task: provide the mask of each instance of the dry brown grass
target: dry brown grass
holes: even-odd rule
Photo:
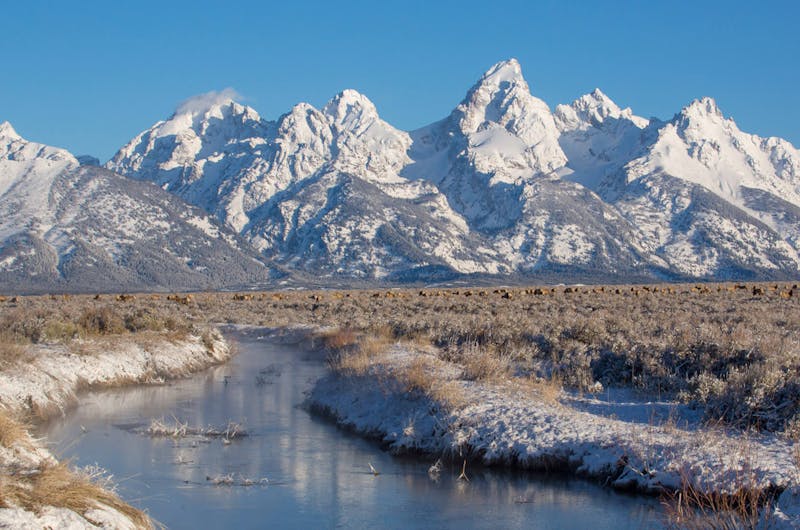
[[[402,371],[398,377],[408,392],[419,392],[427,395],[438,382],[442,379],[435,374],[435,368],[433,364],[433,359],[423,355],[416,355],[408,364],[404,366]]]
[[[455,380],[444,380],[438,382],[429,388],[428,394],[433,400],[441,405],[448,411],[456,411],[464,408],[470,404],[467,394],[459,381]]]
[[[10,448],[15,446],[30,447],[31,441],[27,431],[26,426],[11,417],[7,412],[0,410],[0,446]]]
[[[138,528],[153,528],[152,523],[147,515],[124,502],[114,493],[91,481],[89,477],[71,470],[65,463],[46,463],[37,468],[34,472],[0,483],[0,507],[16,506],[37,513],[45,506],[51,506],[69,509],[86,517],[87,512],[104,505],[112,508],[129,518]]]
[[[192,328],[179,310],[152,299],[140,301],[138,305],[131,301],[126,302],[98,300],[88,296],[82,297],[77,296],[66,298],[40,297],[18,297],[15,304],[0,304],[0,329],[6,342],[20,343],[32,343],[47,342],[68,343],[75,339],[114,335],[123,335],[145,331],[156,332],[188,333]]]
[[[8,368],[19,364],[27,358],[27,349],[22,345],[0,339],[0,369]]]
[[[92,481],[85,473],[71,471],[66,464],[44,461],[34,470],[4,469],[0,479],[0,507],[18,506],[30,511],[38,512],[45,506],[68,508],[82,515],[95,508],[100,504],[108,506],[127,516],[140,528],[152,528],[153,526],[147,515],[125,503],[111,491]],[[25,426],[5,412],[0,410],[0,445],[7,448],[18,447],[33,449],[34,445]]]
[[[725,490],[710,492],[698,488],[693,473],[685,467],[680,474],[681,486],[679,490],[665,493],[662,497],[662,504],[665,509],[666,527],[678,529],[744,529],[771,528],[770,520],[772,515],[776,492],[772,487],[765,488],[759,482],[752,465],[756,457],[755,448],[746,437],[739,442],[735,448],[720,449],[720,460],[727,460],[736,471],[725,486]],[[726,434],[708,430],[701,434],[701,438],[721,436]],[[700,439],[700,443],[713,445],[713,441],[709,443]]]
[[[788,436],[800,431],[800,306],[800,297],[786,295],[793,286],[712,284],[697,286],[672,284],[568,289],[564,287],[397,290],[388,295],[386,290],[262,292],[244,300],[234,300],[230,293],[194,293],[192,303],[182,304],[144,296],[129,298],[78,296],[55,300],[49,297],[24,297],[0,303],[0,327],[15,345],[46,340],[70,341],[76,334],[117,335],[197,329],[214,322],[275,326],[298,324],[336,328],[318,339],[329,351],[332,368],[363,375],[393,341],[436,345],[438,353],[413,361],[402,378],[408,387],[454,409],[466,405],[463,388],[467,383],[435,375],[436,356],[462,365],[464,376],[477,380],[517,384],[545,402],[557,402],[563,388],[588,389],[598,381],[607,386],[623,386],[693,402],[729,425],[786,432]],[[704,500],[711,510],[727,513],[725,502],[748,506],[732,497]],[[681,509],[686,508],[695,491],[682,492]],[[704,504],[698,498],[692,510]]]
[[[477,381],[502,381],[507,379],[511,372],[511,364],[508,358],[496,352],[493,348],[473,344],[468,347],[462,349],[459,355],[454,358],[463,366],[463,377],[468,380]]]
[[[205,330],[201,335],[201,339],[206,349],[210,352],[215,352],[215,343],[217,338],[214,333],[210,330]],[[170,340],[174,340],[178,339],[178,335],[170,338]]]
[[[434,356],[417,353],[411,361],[403,367],[397,378],[404,387],[405,391],[411,393],[420,393],[427,396],[447,410],[452,411],[463,408],[469,403],[460,381],[444,378],[437,367],[438,360]]]
[[[356,345],[359,339],[359,334],[354,330],[347,328],[343,329],[336,329],[326,330],[317,334],[315,338],[322,341],[323,347],[332,351],[337,351],[352,347]]]
[[[792,452],[792,464],[794,469],[795,477],[795,481],[800,484],[800,445],[794,445]]]
[[[563,385],[558,377],[544,378],[533,376],[521,377],[513,378],[510,382],[512,388],[516,387],[520,390],[527,393],[539,401],[550,404],[558,404],[563,392]]]
[[[324,332],[320,337],[326,350],[328,350],[328,363],[333,371],[353,376],[359,376],[366,375],[370,369],[388,349],[393,341],[387,336],[379,336],[359,334],[349,329],[342,330],[332,330]]]
[[[665,497],[662,503],[665,507],[667,528],[694,530],[716,529],[723,530],[734,530],[764,528],[770,528],[769,522],[771,495],[758,489],[743,488],[731,494],[719,494],[705,493],[686,485],[682,489]]]
[[[391,347],[394,342],[389,336],[382,336],[366,335],[359,340],[357,347],[358,351],[364,356],[372,358],[376,357],[380,354],[386,352]]]

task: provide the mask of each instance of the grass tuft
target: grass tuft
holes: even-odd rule
[[[0,411],[0,446],[10,448],[16,446],[31,447],[30,437],[27,431],[26,426],[15,420],[6,412]]]
[[[27,349],[22,345],[12,342],[0,339],[0,369],[5,369],[20,364],[27,358],[28,354]]]
[[[43,507],[50,506],[69,509],[89,519],[87,512],[102,506],[107,506],[126,516],[139,528],[153,528],[152,522],[146,514],[122,501],[116,494],[92,481],[92,477],[80,471],[73,471],[65,463],[43,463],[33,473],[0,483],[0,507],[18,506],[28,511],[39,513]]]

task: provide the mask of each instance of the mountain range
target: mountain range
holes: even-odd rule
[[[302,102],[273,122],[222,93],[193,98],[178,107],[173,115],[137,135],[106,163],[21,139],[7,122],[0,127],[0,290],[190,289],[227,288],[309,281],[319,285],[451,281],[615,281],[797,278],[800,267],[800,153],[788,141],[746,134],[708,98],[693,101],[668,121],[638,117],[598,90],[553,109],[532,94],[517,60],[498,62],[482,76],[446,118],[412,132],[402,131],[381,119],[373,102],[355,90],[344,90],[320,109]]]

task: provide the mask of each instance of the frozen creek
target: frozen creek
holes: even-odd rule
[[[121,496],[170,528],[226,527],[245,528],[410,528],[638,528],[658,526],[662,511],[656,499],[616,493],[587,481],[555,476],[468,468],[469,482],[457,480],[460,470],[444,466],[437,482],[428,477],[429,459],[400,458],[383,451],[379,445],[343,431],[301,407],[305,392],[326,370],[322,357],[268,335],[265,330],[230,330],[226,337],[238,344],[239,354],[226,364],[170,384],[98,391],[82,395],[79,407],[65,417],[52,420],[36,433],[47,437],[58,458],[72,458],[76,465],[98,464],[114,475]],[[150,437],[142,432],[154,418],[173,424],[176,419],[190,427],[225,427],[229,421],[240,422],[249,435],[227,443],[219,436]],[[373,476],[370,464],[381,473]]]

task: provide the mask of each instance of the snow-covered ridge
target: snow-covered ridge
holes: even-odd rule
[[[154,125],[120,150],[106,167],[138,179],[151,180],[206,210],[250,241],[261,253],[286,265],[317,274],[383,279],[412,270],[448,269],[454,273],[538,274],[554,270],[682,277],[791,276],[800,268],[800,154],[789,142],[743,134],[709,97],[696,100],[667,122],[641,118],[598,89],[554,110],[532,94],[518,61],[510,58],[487,69],[448,117],[413,132],[400,131],[381,119],[373,102],[355,90],[343,90],[319,110],[302,102],[274,122],[264,121],[253,111],[217,94],[198,98],[206,104]]]
[[[232,280],[236,284],[269,281],[272,272],[249,246],[230,230],[218,225],[205,213],[152,184],[134,181],[92,164],[83,164],[67,151],[27,141],[5,123],[0,144],[0,292],[45,292],[50,290],[93,291],[193,288]]]
[[[150,182],[206,212],[223,232],[205,228],[210,221],[188,223],[202,237],[212,238],[227,231],[238,233],[216,239],[289,269],[309,273],[325,282],[346,279],[381,281],[438,280],[465,274],[480,274],[614,280],[633,278],[685,279],[794,278],[800,273],[800,152],[786,140],[744,134],[710,97],[693,101],[668,121],[641,118],[598,89],[554,109],[532,94],[518,61],[512,59],[495,64],[481,76],[447,117],[409,133],[388,124],[365,94],[344,89],[320,109],[301,102],[273,121],[263,119],[256,110],[237,102],[233,90],[204,94],[181,103],[171,116],[134,137],[104,167],[132,179]],[[0,129],[0,200],[0,232],[12,247],[11,235],[25,234],[26,248],[58,240],[58,253],[68,249],[70,238],[52,209],[62,195],[41,192],[52,187],[57,175],[74,174],[79,163],[69,152],[23,141],[7,122]],[[0,266],[32,267],[19,250],[11,256],[0,255]],[[114,236],[104,238],[101,247],[117,262],[121,254],[111,243]],[[36,259],[37,267],[53,272],[52,258]],[[163,231],[161,214],[152,225]],[[187,263],[193,262],[184,252],[175,252]]]

